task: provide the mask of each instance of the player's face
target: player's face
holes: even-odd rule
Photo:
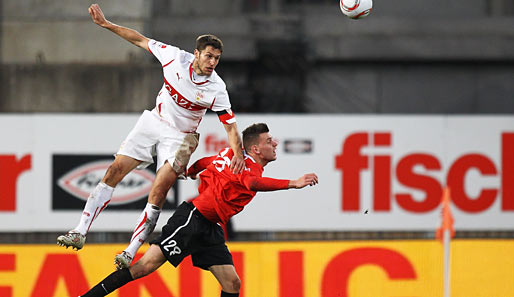
[[[267,133],[263,133],[259,135],[260,139],[258,147],[259,147],[260,157],[267,162],[276,160],[277,156],[276,154],[276,150],[278,143],[278,141],[272,137],[272,136],[269,132]]]
[[[199,75],[209,75],[213,72],[217,65],[220,59],[221,55],[221,51],[211,46],[207,46],[204,50],[201,51],[195,50],[196,65],[195,70]]]

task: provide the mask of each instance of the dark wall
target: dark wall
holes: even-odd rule
[[[224,37],[226,50],[217,70],[226,82],[234,110],[238,112],[267,113],[440,113],[463,114],[467,113],[514,114],[514,57],[513,26],[514,2],[507,0],[443,0],[414,2],[410,0],[376,1],[373,13],[366,20],[348,21],[332,1],[290,0],[275,1],[223,0],[212,14],[205,14],[206,7],[194,5],[186,1],[152,0],[151,16],[144,20],[147,36],[178,45],[190,52],[196,35],[211,30]],[[23,64],[1,61],[0,70],[0,112],[140,112],[144,109],[153,108],[155,97],[162,84],[161,67],[149,53],[145,57],[118,64],[64,63],[49,64],[42,60]],[[93,29],[89,38],[93,39],[102,33]],[[78,18],[77,22],[91,22],[85,19]],[[111,42],[125,42],[113,38]],[[68,42],[71,52],[74,45]]]

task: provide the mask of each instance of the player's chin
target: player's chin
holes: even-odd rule
[[[269,162],[275,161],[277,158],[277,157],[278,156],[274,155],[268,158],[265,159]]]

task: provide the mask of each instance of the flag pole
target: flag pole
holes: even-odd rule
[[[450,297],[450,245],[450,231],[448,230],[444,230],[444,297]]]
[[[455,236],[455,231],[453,227],[454,220],[450,208],[450,190],[447,186],[443,191],[443,195],[441,203],[441,207],[442,221],[441,225],[436,231],[436,238],[442,241],[443,245],[444,253],[443,267],[444,271],[443,275],[444,287],[444,297],[450,297],[450,244],[451,238]]]

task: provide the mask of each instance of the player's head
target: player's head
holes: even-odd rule
[[[253,157],[258,162],[262,165],[265,166],[268,162],[276,160],[276,148],[278,143],[272,136],[269,132],[269,129],[267,125],[263,123],[258,123],[252,125],[248,127],[242,132],[243,136],[243,144],[245,151]]]
[[[199,36],[196,41],[196,47],[194,51],[195,61],[194,59],[193,65],[194,69],[197,74],[204,75],[209,75],[213,72],[217,65],[221,56],[223,49],[223,44],[221,40],[217,37],[210,34]]]
[[[200,52],[204,50],[208,46],[210,46],[216,49],[220,50],[220,52],[223,52],[223,43],[220,38],[214,35],[210,34],[204,34],[206,35],[201,35],[197,37],[196,42],[196,48],[194,48]]]

